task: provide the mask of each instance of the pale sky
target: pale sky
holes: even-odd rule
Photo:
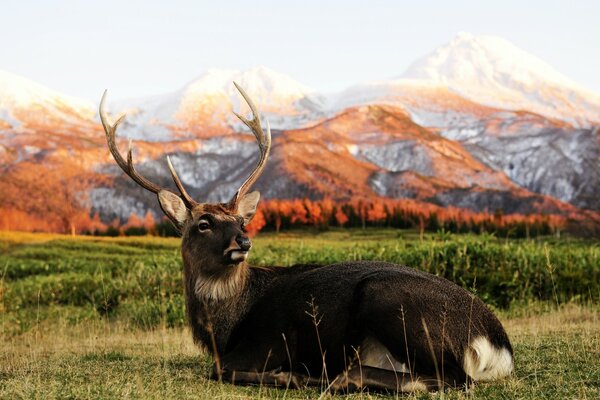
[[[447,42],[459,31],[500,36],[547,62],[560,72],[591,90],[600,93],[600,1],[589,0],[549,1],[504,0],[500,1],[402,1],[306,0],[294,2],[281,0],[221,1],[150,1],[103,0],[85,1],[56,0],[52,1],[0,0],[0,69],[20,75],[63,93],[97,101],[106,87],[115,99],[136,97],[175,91],[210,68],[244,69],[262,65],[286,74],[306,85],[323,92],[337,91],[358,82],[399,76],[411,62]]]

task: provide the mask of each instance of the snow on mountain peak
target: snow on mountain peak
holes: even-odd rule
[[[263,66],[259,66],[245,71],[211,69],[184,87],[183,92],[182,106],[187,102],[198,103],[209,101],[211,97],[226,97],[233,106],[239,105],[240,97],[233,84],[234,80],[249,93],[252,93],[252,97],[256,102],[261,104],[261,108],[266,112],[289,112],[295,108],[294,103],[304,98],[313,95],[315,91],[299,83],[288,76],[272,70]]]
[[[191,122],[195,121],[199,114],[210,114],[214,117],[220,117],[222,121],[226,120],[235,125],[240,122],[231,113],[232,109],[246,113],[248,109],[232,82],[238,83],[252,98],[255,103],[260,105],[260,111],[269,118],[272,127],[281,128],[302,125],[303,121],[310,119],[323,108],[323,100],[314,90],[298,82],[286,75],[275,71],[263,66],[258,66],[247,70],[225,70],[211,69],[184,87],[181,92],[180,104],[176,119]]]
[[[576,123],[581,120],[600,121],[600,96],[590,92],[561,74],[552,67],[540,59],[515,46],[506,40],[495,36],[480,36],[462,32],[445,45],[413,63],[402,76],[406,78],[426,80],[446,85],[452,90],[472,100],[490,105],[514,109],[526,109],[552,117],[562,118]]]
[[[61,94],[34,82],[11,73],[0,70],[0,130],[6,129],[6,127],[17,130],[32,126],[56,127],[66,122],[78,124],[91,119],[94,113],[91,103],[83,100]]]
[[[438,48],[427,56],[418,60],[410,66],[402,77],[433,80],[442,83],[452,83],[457,80],[466,83],[482,84],[505,83],[514,80],[532,87],[544,81],[566,86],[575,86],[576,84],[562,75],[549,65],[540,59],[515,46],[503,38],[492,36],[478,36],[465,32],[461,32],[446,45]]]
[[[76,109],[85,110],[89,109],[93,106],[89,102],[79,99],[61,94],[48,88],[22,77],[5,71],[0,70],[0,108],[25,108],[35,104],[40,105],[54,104],[59,103],[68,104]]]
[[[244,130],[241,123],[233,114],[232,110],[243,113],[247,112],[248,108],[233,84],[234,81],[240,85],[260,107],[260,113],[268,118],[272,128],[281,129],[302,126],[319,114],[323,107],[323,98],[312,89],[283,74],[262,66],[258,66],[247,70],[210,69],[178,91],[167,95],[157,96],[143,100],[137,99],[130,102],[122,102],[119,111],[128,110],[128,120],[132,125],[124,129],[125,133],[134,138],[147,137],[150,130],[154,129],[156,134],[151,135],[154,140],[167,140],[172,137],[167,126],[176,128],[186,136],[191,132],[192,136],[215,130],[220,131],[227,125]]]
[[[274,129],[291,129],[305,127],[347,107],[369,104],[390,104],[403,107],[419,121],[424,121],[425,113],[438,116],[450,109],[461,114],[485,113],[487,108],[531,111],[551,118],[562,119],[576,126],[585,127],[600,123],[600,96],[583,88],[561,74],[545,62],[501,38],[492,36],[480,36],[462,32],[446,44],[413,63],[399,79],[373,81],[352,86],[343,91],[325,96],[285,75],[260,65],[247,70],[210,69],[178,90],[167,94],[110,103],[111,112],[127,112],[128,118],[120,133],[136,139],[160,140],[221,134],[244,128],[231,111],[246,113],[248,108],[234,86],[233,81],[241,85],[250,95]],[[16,127],[24,120],[33,118],[56,121],[61,118],[90,119],[96,108],[87,102],[62,95],[28,80],[0,70],[0,122],[4,126]],[[449,118],[445,117],[429,126],[438,126]]]

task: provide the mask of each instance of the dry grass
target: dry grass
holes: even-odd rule
[[[180,283],[180,258],[177,239],[143,238],[93,238],[0,232],[0,398],[52,399],[195,398],[225,399],[236,398],[318,398],[322,393],[310,388],[298,391],[261,387],[237,387],[208,380],[211,360],[192,343],[190,332],[183,325]],[[555,296],[551,302],[540,302],[529,297],[517,298],[500,316],[508,331],[515,350],[516,375],[504,381],[478,385],[467,391],[453,390],[442,393],[411,395],[404,398],[473,399],[600,399],[600,306],[593,300],[598,293],[564,304]],[[398,231],[383,230],[371,232],[332,232],[315,237],[301,234],[263,237],[257,240],[258,254],[254,257],[262,264],[277,260],[281,263],[316,261],[325,263],[344,258],[360,259],[405,257],[415,253],[417,246],[439,250],[441,245],[436,239],[423,243],[399,236]],[[529,268],[541,270],[540,279],[551,271],[550,285],[554,285],[556,272],[584,271],[581,276],[592,282],[597,276],[598,244],[560,243],[553,246],[552,269],[547,268],[545,256],[539,266],[525,256],[535,249],[535,244],[525,243],[506,248],[505,254],[516,250]],[[88,299],[96,285],[100,285],[103,297],[113,291],[120,302],[110,313]],[[459,261],[465,259],[464,253],[444,255],[439,259],[448,264],[450,255]],[[348,398],[378,398],[384,396],[358,392]],[[41,297],[42,288],[54,292],[52,297]],[[513,285],[524,286],[523,277],[517,276]],[[431,258],[430,264],[439,267],[438,259]],[[579,252],[562,253],[576,246]],[[79,291],[68,291],[69,285],[78,287]],[[143,313],[149,318],[138,321]],[[417,262],[406,262],[411,265],[424,265]],[[339,398],[325,393],[325,398]]]
[[[65,320],[40,323],[25,334],[4,338],[0,352],[0,398],[265,398],[315,398],[320,394],[313,389],[298,391],[259,387],[236,387],[207,380],[211,361],[191,342],[191,335],[187,329],[168,329],[163,327],[150,331],[135,330],[116,322],[86,322],[74,326]],[[491,384],[479,384],[473,390],[407,396],[415,398],[483,399],[498,398],[564,398],[595,399],[600,397],[600,314],[592,307],[564,306],[557,310],[535,315],[502,318],[513,342],[516,356],[516,375],[508,380]],[[350,398],[368,398],[383,396],[358,393]]]

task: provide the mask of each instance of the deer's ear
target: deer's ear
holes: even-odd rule
[[[258,191],[254,191],[245,195],[239,202],[238,207],[238,214],[244,218],[245,224],[248,224],[256,213],[258,203],[260,199],[260,194]]]
[[[185,224],[191,215],[184,203],[182,199],[177,195],[169,191],[165,190],[161,190],[158,194],[158,199],[162,210],[171,220],[177,227],[181,229]]]

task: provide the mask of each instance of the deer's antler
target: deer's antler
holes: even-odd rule
[[[236,211],[240,201],[259,177],[264,169],[268,157],[271,144],[271,134],[269,125],[267,120],[267,130],[266,135],[262,128],[259,115],[256,106],[247,94],[238,84],[234,82],[235,86],[248,104],[253,115],[253,119],[249,120],[242,116],[234,112],[234,113],[245,125],[249,127],[256,138],[259,147],[260,155],[259,162],[248,178],[247,178],[227,205],[231,210]],[[123,120],[125,115],[121,116],[114,124],[109,123],[109,118],[105,110],[104,105],[107,91],[105,91],[100,102],[99,113],[102,124],[104,128],[109,149],[115,160],[122,170],[134,181],[145,189],[157,194],[161,191],[168,190],[150,181],[138,173],[133,165],[131,140],[129,143],[129,148],[127,154],[127,162],[121,155],[116,144],[116,131],[119,125]],[[192,199],[185,189],[175,170],[169,157],[167,157],[167,162],[172,178],[180,193],[180,197],[184,202],[186,206],[190,209],[199,203]]]
[[[271,145],[271,135],[269,123],[266,121],[267,130],[266,135],[262,128],[258,111],[254,103],[245,91],[235,82],[233,82],[235,86],[249,106],[252,113],[252,120],[249,120],[242,116],[234,112],[235,115],[247,126],[248,126],[256,138],[260,153],[260,157],[258,163],[250,175],[239,188],[228,204],[229,208],[233,210],[237,210],[239,202],[249,190],[263,172],[268,158]]]
[[[157,194],[163,190],[170,191],[150,181],[138,173],[134,167],[132,157],[132,143],[130,139],[127,155],[127,162],[121,155],[116,144],[116,131],[119,125],[123,120],[126,115],[123,115],[116,120],[114,124],[109,123],[109,118],[104,107],[107,91],[105,91],[100,102],[99,111],[100,118],[105,131],[108,147],[116,162],[125,173],[135,182],[147,190]],[[181,194],[180,196],[188,208],[190,208],[197,204],[189,195],[184,188],[176,172],[171,163],[170,159],[168,159],[169,170],[175,183]]]

